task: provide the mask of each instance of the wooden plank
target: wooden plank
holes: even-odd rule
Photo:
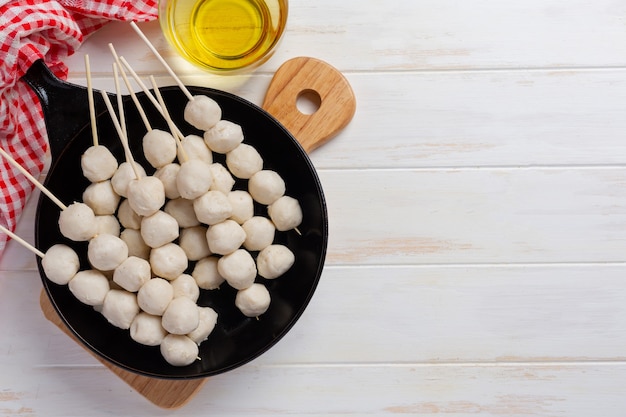
[[[621,133],[626,129],[626,70],[594,71],[549,71],[526,72],[491,72],[401,73],[390,75],[371,73],[346,75],[356,94],[357,108],[354,118],[341,134],[311,154],[317,168],[382,168],[469,167],[481,166],[502,167],[606,165],[622,165],[626,147]],[[222,88],[260,106],[271,76],[255,76],[238,85],[244,78],[226,78],[232,83],[216,86],[210,78],[198,74],[182,77],[187,84]],[[109,77],[94,78],[94,87],[114,91],[113,80]],[[170,77],[158,77],[160,85],[173,85]],[[86,80],[82,77],[71,78],[74,82],[84,85]]]
[[[407,363],[450,364],[507,362],[558,363],[566,362],[623,361],[626,357],[623,340],[626,332],[626,314],[624,282],[625,265],[595,265],[553,265],[425,266],[329,267],[324,271],[319,287],[303,317],[283,340],[263,357],[262,363],[317,364],[369,364],[374,363],[397,364]]]
[[[283,61],[296,56],[311,56],[328,61],[343,71],[444,70],[499,68],[525,68],[623,66],[626,62],[622,52],[626,46],[626,40],[622,35],[626,6],[610,0],[585,1],[577,0],[566,3],[556,0],[531,0],[515,4],[485,0],[466,2],[447,0],[398,1],[377,7],[375,12],[360,2],[320,0],[313,4],[291,2],[286,32],[273,57],[261,68],[260,72],[274,72]],[[128,41],[138,38],[126,24],[116,22],[95,34],[86,42],[99,46],[98,53],[92,53],[94,71],[109,71],[111,62],[104,60],[109,52],[101,47],[110,42],[141,72],[151,72],[160,66],[141,43]],[[177,71],[186,72],[198,70],[184,62],[166,42],[157,22],[141,24],[141,28]],[[72,68],[83,68],[82,57],[74,56],[69,61]]]
[[[332,170],[319,171],[327,198],[330,226],[328,260],[329,265],[441,264],[605,262],[624,262],[623,231],[626,227],[626,171],[619,167],[581,169],[555,168],[529,169],[498,169]]]
[[[254,362],[260,365],[301,364],[320,367],[325,364],[376,363],[429,363],[449,364],[507,362],[566,362],[625,361],[626,308],[623,301],[626,296],[623,282],[626,265],[575,265],[535,266],[514,266],[404,267],[327,267],[311,303],[299,321],[279,343]],[[37,304],[41,284],[34,272],[16,272],[1,278],[0,327],[4,336],[0,345],[0,365],[12,369],[17,366],[56,367],[77,367],[98,365],[95,361],[43,318]],[[20,321],[12,319],[18,310]]]
[[[347,75],[357,95],[357,111],[353,121],[341,135],[313,153],[312,157],[318,168],[381,168],[570,166],[623,164],[626,147],[622,135],[626,128],[626,119],[622,116],[626,111],[626,70],[605,71],[461,72],[434,73],[364,74]]]
[[[606,417],[621,417],[626,404],[622,389],[626,381],[625,363],[599,363],[594,364],[543,364],[423,366],[418,364],[378,365],[371,366],[347,365],[311,367],[305,366],[249,367],[209,380],[202,391],[185,407],[175,412],[177,416],[219,415],[240,416],[303,416],[374,416],[410,415],[415,416],[466,416],[471,415],[520,417],[533,416],[545,417],[599,415]],[[110,373],[103,370],[55,368],[36,370],[37,381],[18,374],[13,384],[0,395],[0,412],[7,416],[42,415],[51,416],[85,416],[125,415],[131,410],[136,417],[166,415],[137,395],[128,395],[128,389]]]

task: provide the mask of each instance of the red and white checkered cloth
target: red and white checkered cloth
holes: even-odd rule
[[[68,70],[62,61],[76,51],[86,37],[112,20],[137,21],[146,21],[157,19],[157,0],[136,0],[132,1],[114,0],[0,0],[0,146],[35,177],[39,176],[43,168],[47,147],[47,135],[42,111],[36,96],[30,88],[20,79],[35,61],[42,58],[59,78],[66,79]],[[13,231],[27,199],[34,187],[21,173],[0,156],[0,223]],[[7,236],[0,232],[0,258],[6,244]]]

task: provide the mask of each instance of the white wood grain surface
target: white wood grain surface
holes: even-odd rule
[[[260,104],[273,72],[288,58],[303,55],[324,59],[345,73],[357,96],[357,112],[351,124],[338,137],[311,155],[325,190],[329,210],[330,234],[327,262],[317,291],[303,317],[280,343],[250,364],[210,379],[193,401],[177,411],[161,410],[142,398],[43,318],[37,303],[41,283],[33,256],[12,241],[0,261],[0,416],[310,415],[523,416],[623,416],[626,409],[626,119],[626,3],[608,0],[586,1],[530,0],[523,2],[485,0],[291,1],[288,31],[273,58],[253,74],[227,77],[205,74],[180,60],[166,44],[155,21],[141,26],[188,84],[218,87]],[[95,87],[112,90],[109,41],[143,74],[155,74],[161,86],[173,83],[125,23],[112,23],[91,37],[69,62],[71,81],[84,85],[83,52],[91,56]],[[37,192],[19,223],[18,234],[32,243]]]

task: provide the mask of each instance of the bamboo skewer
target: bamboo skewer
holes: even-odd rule
[[[99,145],[97,128],[96,124],[95,109],[93,93],[89,56],[85,54],[85,68],[87,80],[88,101],[89,105],[89,111],[90,115],[93,143],[94,147]]]
[[[185,160],[180,163],[190,160],[184,148],[180,139],[176,134],[176,128],[174,123],[171,118],[161,94],[159,89],[153,76],[150,76],[150,80],[160,105],[163,110],[163,114],[166,121],[171,131],[173,136],[176,138],[178,147],[181,153],[182,158]]]
[[[140,179],[141,175],[139,172],[129,147],[128,140],[124,134],[119,122],[115,114],[113,107],[109,98],[105,91],[101,91],[102,96],[116,130],[124,148],[126,156],[127,161],[131,166],[135,174],[136,179]]]
[[[155,107],[162,113],[162,110],[158,102],[152,93],[149,92],[149,89],[130,65],[126,59],[122,55],[119,58],[122,64],[135,80],[142,90],[148,97]]]
[[[129,23],[133,29],[139,36],[153,53],[162,64],[178,85],[188,98],[189,100],[193,100],[195,98],[193,96],[172,69],[167,63],[164,59],[159,53],[154,46],[134,22]]]
[[[158,101],[150,91],[149,89],[139,76],[132,68],[125,58],[122,56],[119,57],[121,63],[125,67],[140,87],[144,93],[153,104],[160,114],[164,116],[164,112],[160,105]],[[181,139],[186,136],[176,127],[176,136]]]
[[[145,126],[147,130],[151,132],[152,128],[143,108],[140,103],[137,96],[132,87],[120,59],[111,43],[109,43],[109,47],[113,55],[119,69],[119,73],[120,73],[130,95],[136,107]]]
[[[119,118],[120,125],[124,136],[126,138],[128,137],[127,132],[123,102],[119,80],[118,67],[115,62],[113,65],[114,82],[116,93],[116,97],[118,106]]]
[[[66,208],[68,207],[64,204],[36,179],[24,168],[16,161],[5,151],[0,146],[0,154],[6,159],[17,169],[24,175],[38,188],[47,196],[62,210],[68,209]]]
[[[41,258],[44,258],[45,254],[12,232],[5,227],[1,225],[0,226],[0,230],[29,250]]]

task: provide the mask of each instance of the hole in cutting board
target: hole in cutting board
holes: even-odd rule
[[[303,90],[298,96],[296,102],[297,107],[300,112],[306,115],[310,115],[316,112],[320,108],[321,104],[321,98],[318,92],[311,90]]]

